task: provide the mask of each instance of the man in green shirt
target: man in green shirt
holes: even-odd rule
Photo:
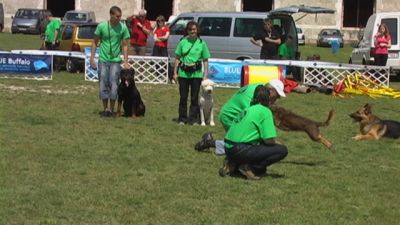
[[[45,34],[45,46],[46,50],[56,50],[58,47],[60,39],[60,28],[62,23],[60,19],[58,18],[52,17],[51,14],[47,14],[46,17],[48,18],[45,18],[49,21],[46,27]]]
[[[281,160],[287,156],[288,152],[286,147],[275,142],[275,138],[277,135],[271,110],[269,108],[269,96],[267,87],[260,85],[255,88],[255,91],[251,106],[242,111],[234,120],[229,129],[225,137],[225,152],[229,161],[239,166],[239,171],[249,179],[255,180],[260,178],[256,175],[266,173],[266,167]]]
[[[99,95],[103,105],[103,110],[100,115],[106,117],[111,117],[115,115],[114,111],[115,101],[117,98],[117,90],[120,77],[121,65],[121,42],[124,60],[124,68],[129,69],[128,60],[128,42],[130,37],[128,28],[122,23],[120,21],[122,13],[120,8],[116,6],[112,6],[110,9],[110,20],[102,22],[98,25],[95,31],[95,36],[91,50],[90,62],[92,69],[98,69],[94,59],[97,46],[100,41],[100,49],[98,65],[99,87]]]
[[[225,130],[228,131],[233,121],[239,113],[250,106],[251,101],[254,96],[254,92],[257,86],[261,84],[250,84],[243,87],[238,90],[222,107],[219,115],[219,119]],[[211,147],[215,147],[215,153],[218,155],[225,155],[224,140],[214,140],[210,132],[203,135],[202,140],[198,142],[195,146],[195,150],[199,151],[203,151]],[[269,95],[271,106],[280,97],[286,97],[284,90],[284,86],[281,80],[276,79],[272,79],[265,85],[269,91]]]

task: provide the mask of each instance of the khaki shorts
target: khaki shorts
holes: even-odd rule
[[[144,56],[146,51],[146,46],[132,45],[130,45],[128,53],[130,54],[128,55],[139,55]]]

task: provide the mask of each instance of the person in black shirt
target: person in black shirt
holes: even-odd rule
[[[278,47],[281,43],[281,39],[280,36],[279,31],[273,29],[272,20],[268,18],[266,18],[263,22],[264,27],[262,31],[251,38],[250,41],[253,44],[261,47],[260,58],[261,59],[278,59]]]

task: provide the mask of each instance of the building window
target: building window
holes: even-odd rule
[[[343,27],[365,27],[368,19],[374,12],[374,9],[376,0],[343,0]]]
[[[273,5],[273,0],[262,0],[264,1],[256,0],[242,0],[242,11],[252,11],[267,12],[271,10]]]

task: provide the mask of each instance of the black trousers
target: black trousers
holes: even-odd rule
[[[168,57],[168,49],[163,47],[155,46],[153,48],[152,56],[161,56]]]
[[[236,144],[232,149],[226,150],[226,152],[228,159],[234,162],[239,165],[245,164],[249,164],[249,165],[255,174],[263,174],[266,172],[266,168],[271,165],[283,159],[287,156],[288,152],[286,146],[278,144],[272,145],[256,145],[240,144]]]
[[[152,56],[155,56],[168,57],[168,49],[163,47],[155,46],[153,48]],[[168,77],[171,81],[172,79],[173,73],[172,68],[171,66],[168,66]],[[159,69],[157,65],[156,67],[157,71]]]
[[[388,57],[388,55],[386,54],[375,54],[374,58],[375,60],[375,65],[380,66],[386,66],[387,61]]]
[[[199,121],[199,109],[198,98],[200,87],[202,80],[202,78],[181,78],[180,76],[179,81],[179,91],[180,95],[179,108],[179,122],[190,123],[198,123]],[[189,88],[190,90],[190,101],[189,118],[187,115],[187,104],[189,92]]]

